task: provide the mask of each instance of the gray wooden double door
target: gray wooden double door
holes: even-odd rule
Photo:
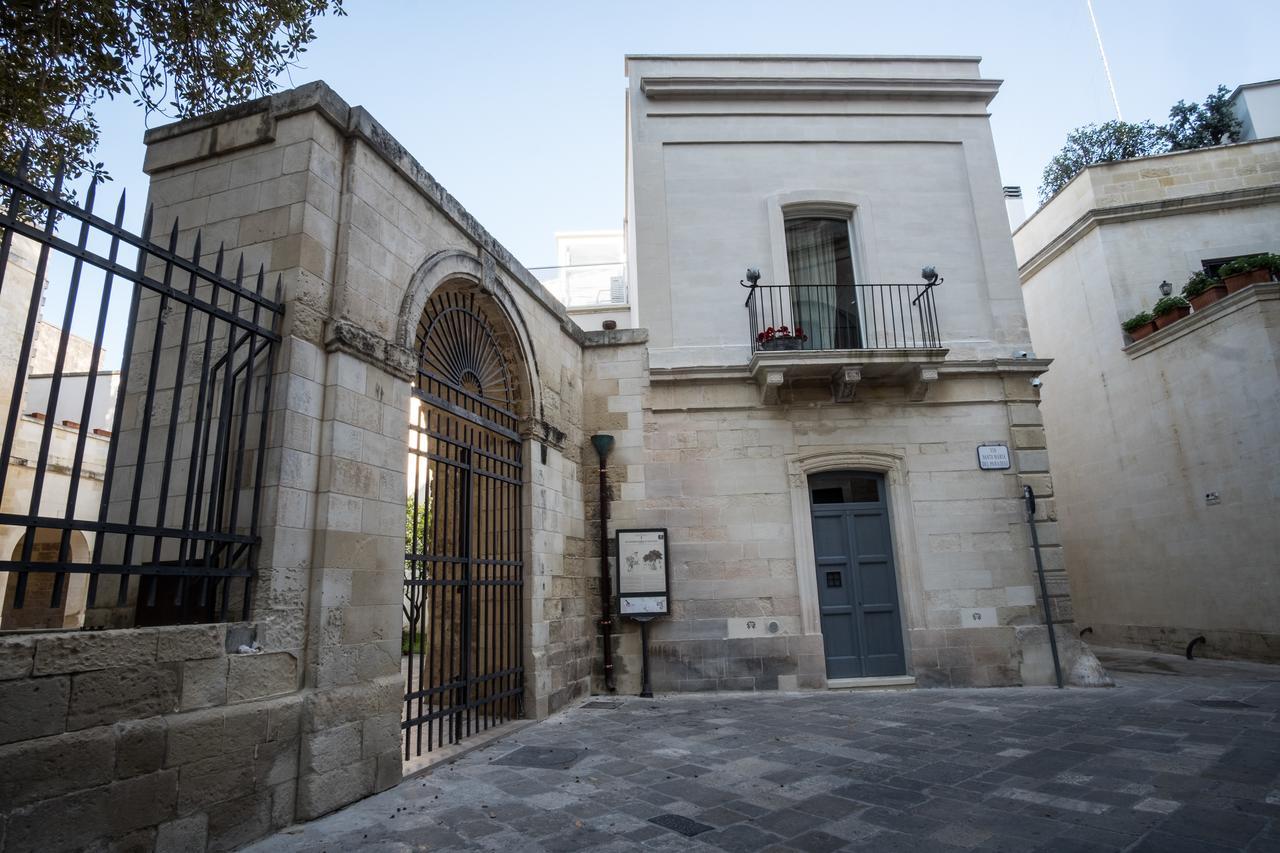
[[[837,472],[814,475],[809,479],[818,594],[828,679],[901,675],[906,673],[900,610],[884,480],[883,475],[857,472]]]

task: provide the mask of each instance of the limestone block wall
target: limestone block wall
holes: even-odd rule
[[[237,624],[0,636],[0,767],[0,851],[74,851],[100,846],[163,851],[230,850],[294,820],[303,697],[296,692],[300,661],[289,653],[235,655],[235,649],[254,640],[254,625]]]
[[[645,346],[632,344],[587,349],[585,384],[588,425],[618,438],[608,466],[613,498],[610,532],[620,527],[667,527],[670,538],[673,615],[654,622],[651,631],[654,690],[816,689],[826,685],[822,635],[815,616],[816,583],[810,550],[807,476],[819,470],[882,470],[888,482],[908,671],[925,686],[984,686],[1050,683],[1053,676],[1043,627],[1043,618],[1021,493],[1030,484],[1037,495],[1038,529],[1055,618],[1068,626],[1060,632],[1074,640],[1070,598],[1064,568],[1044,432],[1030,378],[1044,363],[956,364],[924,403],[907,402],[900,388],[861,388],[854,404],[834,405],[817,393],[774,408],[759,406],[759,388],[747,378],[680,376],[678,380],[648,369]],[[619,691],[640,689],[638,625],[623,620],[615,644]],[[1004,441],[1011,449],[1013,468],[1006,472],[977,470],[976,445]],[[1082,650],[1064,641],[1068,671]],[[589,495],[587,519],[599,518]]]
[[[1277,465],[1273,425],[1278,422],[1275,285],[1255,285],[1135,344],[1128,344],[1119,323],[1156,301],[1161,279],[1179,286],[1207,260],[1280,250],[1280,142],[1264,140],[1089,167],[1013,235],[1036,353],[1055,360],[1043,389],[1044,420],[1054,452],[1058,501],[1077,621],[1098,642],[1180,653],[1195,636],[1207,637],[1197,655],[1280,660],[1275,582]]]

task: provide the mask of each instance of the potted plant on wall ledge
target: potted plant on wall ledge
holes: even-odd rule
[[[1157,330],[1151,313],[1142,311],[1122,323],[1122,329],[1129,334],[1135,343]]]
[[[1182,289],[1182,296],[1188,300],[1194,310],[1199,311],[1211,304],[1226,296],[1228,292],[1226,286],[1220,279],[1205,272],[1201,271],[1192,275]]]
[[[794,331],[785,325],[775,327],[771,326],[757,334],[757,343],[762,351],[776,351],[799,350],[808,338],[801,327],[797,326]]]
[[[1253,284],[1271,281],[1280,271],[1280,255],[1265,253],[1256,255],[1238,258],[1225,264],[1219,269],[1219,273],[1226,287],[1228,293],[1234,293]]]
[[[1190,306],[1188,301],[1180,296],[1168,296],[1162,298],[1153,306],[1152,313],[1155,319],[1155,324],[1158,329],[1165,328],[1190,314]]]

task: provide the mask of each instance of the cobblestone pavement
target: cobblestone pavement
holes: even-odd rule
[[[1216,853],[1229,850],[1280,852],[1280,667],[1202,662],[1148,654],[1107,652],[1104,661],[1119,684],[1116,689],[948,689],[869,693],[686,695],[587,703],[515,733],[446,766],[318,821],[289,829],[250,848],[254,851],[429,850],[569,851],[573,850],[826,851],[1131,851]]]

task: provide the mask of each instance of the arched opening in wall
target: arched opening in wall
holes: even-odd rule
[[[0,585],[3,590],[3,602],[0,606],[0,631],[77,628],[82,626],[85,612],[86,596],[85,576],[80,574],[60,574],[52,572],[28,572],[23,607],[16,607],[16,572],[10,572],[8,582]],[[63,531],[49,528],[36,528],[31,549],[31,561],[36,562],[58,562]],[[71,531],[68,542],[70,561],[88,562],[89,547],[82,531]],[[25,533],[12,548],[12,561],[22,560],[26,542]]]
[[[418,366],[410,403],[402,651],[405,703],[403,714],[404,756],[406,761],[457,743],[476,733],[523,715],[524,672],[524,631],[522,489],[522,364],[510,323],[495,303],[470,284],[447,284],[437,289],[425,305],[415,336]]]

